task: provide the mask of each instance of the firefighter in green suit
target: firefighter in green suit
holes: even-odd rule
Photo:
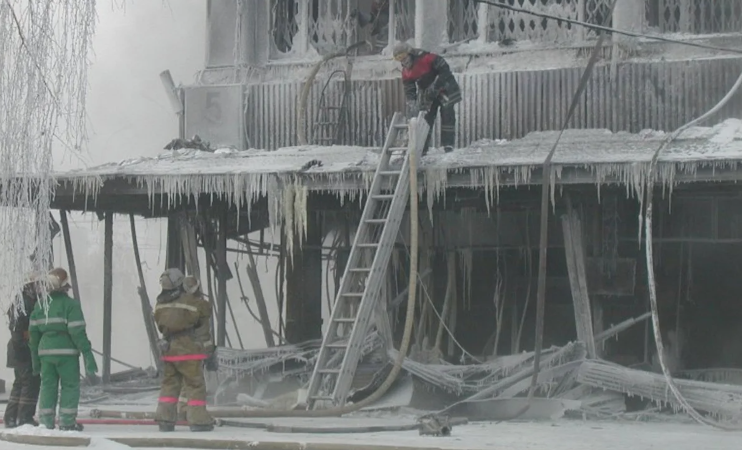
[[[190,429],[195,432],[213,430],[214,422],[206,409],[206,389],[202,363],[208,358],[205,347],[198,340],[196,332],[204,323],[208,323],[211,313],[211,305],[201,298],[185,291],[183,284],[185,276],[178,268],[172,268],[165,271],[160,278],[162,292],[158,295],[154,313],[155,322],[163,337],[158,344],[164,363],[160,395],[155,419],[159,425],[160,431],[166,432],[173,431],[177,418],[177,407],[182,388],[185,387],[184,397],[187,398],[187,419]]]
[[[41,373],[41,385],[38,414],[39,422],[49,429],[54,429],[57,401],[59,397],[59,429],[69,431],[82,431],[82,425],[76,422],[80,393],[80,374],[79,355],[82,354],[86,373],[92,377],[98,370],[86,332],[86,327],[82,309],[79,301],[66,295],[70,287],[67,272],[61,268],[55,268],[47,274],[47,282],[48,298],[46,308],[42,301],[37,303],[30,317],[30,344],[32,356],[33,374]]]

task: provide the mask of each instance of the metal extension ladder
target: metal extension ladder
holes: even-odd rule
[[[421,114],[417,121],[409,124],[403,114],[395,113],[392,120],[358,228],[331,315],[330,323],[324,337],[308,388],[306,401],[309,409],[328,404],[343,406],[362,355],[362,348],[389,263],[409,197],[409,150],[414,151],[420,159],[429,127]],[[402,166],[390,164],[392,156],[401,156]],[[415,133],[410,143],[410,133]]]

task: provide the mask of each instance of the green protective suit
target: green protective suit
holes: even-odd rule
[[[64,292],[50,292],[48,300],[48,311],[44,308],[41,302],[37,303],[30,317],[30,343],[33,369],[34,374],[41,373],[41,388],[39,398],[38,418],[40,423],[50,429],[54,428],[57,401],[59,397],[59,427],[70,427],[76,425],[80,391],[80,378],[79,355],[83,355],[86,373],[93,374],[98,370],[86,332],[86,327],[83,312],[79,301],[70,297]]]

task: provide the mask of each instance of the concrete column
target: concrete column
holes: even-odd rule
[[[104,227],[104,258],[103,315],[103,349],[102,380],[104,384],[110,382],[111,368],[112,344],[112,282],[113,278],[112,274],[113,228],[113,213],[105,212]]]
[[[322,253],[321,249],[322,241],[321,219],[316,216],[308,218],[306,237],[301,248],[298,244],[299,240],[295,235],[293,251],[293,259],[287,257],[286,266],[286,322],[285,338],[290,343],[297,343],[322,337]]]
[[[415,46],[428,51],[437,52],[441,50],[441,44],[447,41],[448,7],[448,0],[416,0],[415,7]]]

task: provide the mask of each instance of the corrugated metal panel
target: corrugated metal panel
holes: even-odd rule
[[[569,124],[569,128],[606,128],[615,131],[639,132],[644,129],[672,130],[709,110],[726,94],[742,70],[742,57],[692,61],[618,63],[614,74],[609,64],[597,66]],[[465,99],[457,107],[457,142],[460,147],[480,139],[517,139],[532,131],[560,129],[584,69],[578,67],[566,69],[457,75]],[[349,121],[345,142],[353,145],[382,146],[387,124],[394,111],[404,109],[404,95],[400,79],[353,80],[349,103]],[[246,120],[253,147],[272,149],[296,144],[297,105],[302,83],[275,84],[253,86],[249,98],[251,116]],[[317,81],[312,91],[307,120],[310,138],[324,81]],[[738,95],[719,113],[718,118],[737,117],[742,113],[742,95]],[[332,103],[338,101],[342,92],[342,82],[338,80],[330,85]]]

